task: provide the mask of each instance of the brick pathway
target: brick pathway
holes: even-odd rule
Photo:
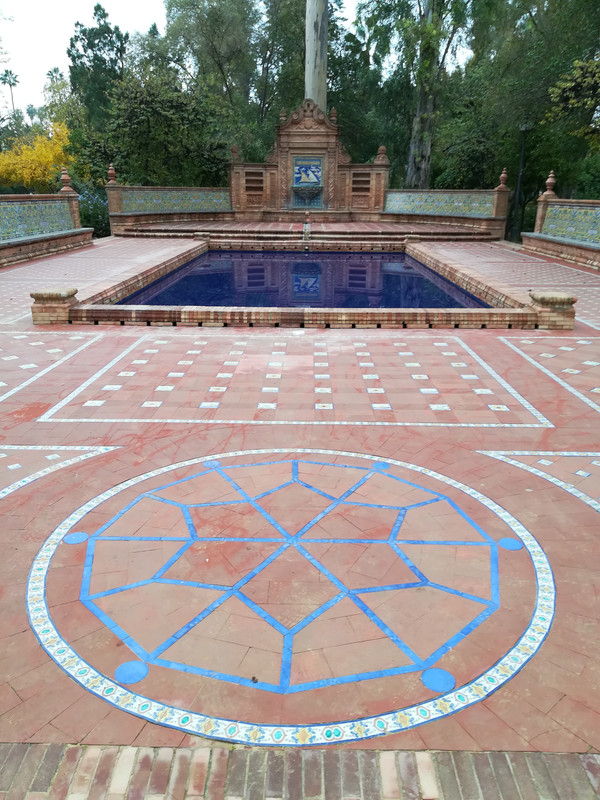
[[[288,800],[509,800],[591,800],[600,796],[600,756],[554,755],[531,753],[408,752],[345,750],[281,750],[204,748],[156,748],[7,744],[0,746],[0,799],[5,800],[60,800],[201,800],[261,800],[265,798]]]

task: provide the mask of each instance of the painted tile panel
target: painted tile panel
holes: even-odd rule
[[[123,212],[147,212],[151,213],[172,212],[208,212],[231,211],[231,206],[229,189],[199,189],[195,191],[164,190],[160,189],[146,191],[133,189],[123,191]]]
[[[447,192],[417,192],[387,191],[384,212],[389,213],[399,213],[450,216],[461,216],[482,218],[491,217],[493,213],[493,197],[492,193],[484,195],[465,193]]]
[[[67,199],[63,201],[26,200],[22,201],[4,201],[0,203],[0,241],[1,241],[74,229]]]

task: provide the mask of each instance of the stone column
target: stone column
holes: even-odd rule
[[[306,0],[306,27],[305,34],[306,50],[305,73],[305,99],[311,98],[322,111],[326,112],[327,45],[328,0]]]

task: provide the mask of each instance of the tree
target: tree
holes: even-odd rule
[[[13,93],[13,88],[19,83],[18,78],[15,73],[10,70],[6,69],[0,76],[0,83],[9,87],[10,91],[11,101],[13,113],[15,112],[14,98]]]
[[[88,121],[95,129],[102,130],[107,121],[110,107],[110,93],[112,88],[123,76],[129,34],[121,32],[118,26],[112,27],[108,20],[108,14],[100,4],[94,6],[94,18],[96,25],[88,28],[77,22],[75,26],[75,35],[71,38],[67,53],[71,62],[69,69],[70,81],[73,92],[80,98],[85,109]]]
[[[225,96],[232,106],[249,101],[253,73],[255,65],[254,30],[259,18],[256,4],[250,0],[165,0],[167,19],[166,37],[170,43],[171,57],[181,70],[184,82],[214,86],[215,90]]]
[[[416,102],[413,116],[406,184],[410,188],[425,188],[429,185],[431,150],[440,87],[448,61],[455,54],[458,47],[466,42],[473,0],[365,0],[359,6],[359,16],[378,49],[378,58],[382,60],[394,52],[412,73],[416,91]]]
[[[184,90],[177,82],[172,74],[148,72],[144,75],[128,74],[114,91],[109,128],[108,161],[113,161],[123,181],[145,185],[195,185],[214,186],[223,184],[227,177],[227,152],[225,143],[220,137],[219,130],[221,123],[219,112],[209,97],[196,90]]]
[[[65,123],[57,123],[50,126],[47,132],[36,135],[30,144],[26,139],[15,139],[10,149],[0,153],[0,183],[9,186],[21,186],[37,191],[45,192],[52,191],[58,184],[62,166],[68,166],[71,159],[67,152],[70,137]]]
[[[303,98],[304,84],[304,48],[305,0],[266,0],[264,15],[256,30],[256,70],[253,85],[253,92],[258,105],[257,121],[261,125],[265,123],[273,113],[278,114],[282,107],[290,108],[299,104]]]
[[[600,16],[596,0],[506,0],[504,8],[488,9],[488,15],[474,18],[471,28],[472,55],[463,66],[442,79],[438,100],[438,114],[432,152],[432,183],[438,188],[482,188],[495,185],[500,169],[507,166],[512,186],[516,180],[523,135],[525,139],[525,166],[522,183],[521,206],[516,212],[526,229],[531,229],[535,214],[535,202],[551,168],[560,176],[560,195],[594,196],[598,182],[594,178],[594,165],[589,158],[589,141],[581,136],[582,127],[594,121],[591,107],[570,110],[564,114],[553,104],[549,90],[572,72],[574,61],[589,61],[597,49],[600,38]],[[593,105],[594,89],[590,88],[589,102]]]
[[[550,114],[562,119],[572,116],[581,122],[583,117],[583,124],[574,130],[575,134],[580,135],[588,140],[593,150],[600,150],[600,54],[586,61],[575,60],[569,74],[561,76],[560,80],[549,90],[552,101],[552,108]]]

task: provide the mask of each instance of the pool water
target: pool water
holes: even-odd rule
[[[408,256],[396,253],[346,253],[223,251],[209,251],[118,302],[129,305],[258,307],[391,308],[489,308],[487,304]]]

